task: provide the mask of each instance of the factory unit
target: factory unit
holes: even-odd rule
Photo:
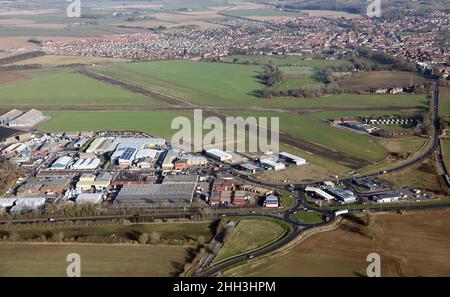
[[[170,170],[174,169],[174,162],[178,155],[177,151],[173,149],[169,149],[166,153],[163,160],[162,159],[161,168],[164,170]]]
[[[232,160],[232,155],[228,153],[218,149],[209,149],[205,151],[206,155],[217,160],[222,161],[220,162],[228,161]]]
[[[286,152],[282,152],[279,154],[279,158],[285,160],[286,162],[294,164],[298,166],[303,165],[304,165],[308,162],[306,160],[302,158]]]
[[[177,170],[183,170],[195,167],[201,167],[207,165],[208,161],[205,157],[188,155],[189,156],[184,156],[180,159],[175,162],[175,166],[174,169]]]
[[[101,164],[101,160],[98,158],[81,158],[79,159],[70,167],[74,170],[96,170]]]
[[[10,120],[8,125],[11,127],[31,127],[44,120],[45,118],[41,111],[34,109],[32,109],[14,119]]]
[[[13,109],[8,112],[0,116],[0,125],[4,126],[8,126],[10,121],[18,117],[24,113],[23,111],[17,109]]]
[[[42,210],[44,206],[46,201],[46,197],[18,197],[16,201],[15,200],[15,205],[10,209],[10,213],[13,214],[21,214],[32,211],[38,211]]]
[[[5,148],[1,151],[1,155],[5,157],[12,157],[22,153],[24,151],[25,151],[29,149],[27,145],[22,143],[14,143],[16,144],[12,144]]]
[[[76,197],[75,202],[78,204],[86,204],[84,203],[99,204],[103,199],[103,193],[84,193],[80,194]]]
[[[332,189],[327,189],[328,192],[344,203],[351,203],[356,202],[357,198],[352,191],[346,190],[339,188],[330,188]]]
[[[264,170],[260,167],[252,163],[244,163],[240,165],[240,167],[241,169],[246,171],[252,174],[259,173],[263,171]]]
[[[197,184],[198,177],[195,175],[185,175],[181,176],[167,176],[162,184],[127,184],[123,186],[115,200],[115,203],[126,206],[143,207],[186,207],[190,206]]]
[[[76,185],[76,187],[77,191],[81,191],[82,192],[94,189],[97,191],[101,191],[106,189],[110,184],[112,180],[112,174],[108,172],[100,172],[97,176],[93,174],[83,174],[80,178]]]
[[[18,198],[0,198],[0,209],[3,208],[8,208],[13,206],[17,199]]]
[[[69,166],[72,162],[73,158],[68,156],[64,156],[59,158],[52,164],[53,165],[49,168],[52,170],[63,170],[69,167]]]
[[[260,162],[261,166],[267,169],[273,170],[276,171],[282,170],[286,168],[284,163],[278,163],[269,159],[260,159]]]
[[[388,203],[395,202],[401,199],[402,197],[403,196],[399,193],[389,193],[385,194],[382,194],[374,196],[372,198],[373,201],[379,203]]]

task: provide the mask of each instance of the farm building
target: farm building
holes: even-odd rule
[[[10,121],[18,117],[24,113],[23,111],[17,109],[13,109],[8,112],[0,116],[0,125],[7,126],[8,126]]]
[[[68,156],[65,156],[58,158],[52,165],[50,169],[55,170],[63,170],[67,168],[71,163],[73,159],[71,159],[73,158]]]
[[[260,159],[260,163],[262,167],[276,171],[282,170],[286,168],[284,164],[282,163],[278,163],[269,159]]]
[[[279,154],[279,158],[285,160],[286,162],[294,164],[298,166],[303,165],[304,165],[308,162],[306,160],[302,158],[286,152],[282,152]]]
[[[98,158],[80,158],[72,165],[72,169],[77,170],[94,170],[98,168],[101,164],[101,160]]]
[[[269,195],[268,197],[267,195],[264,203],[264,207],[271,208],[278,208],[279,206],[279,200],[277,196],[273,195]]]
[[[207,156],[208,156],[217,160],[222,161],[220,162],[232,160],[232,155],[228,153],[218,149],[209,149],[205,151]]]
[[[10,121],[9,122],[9,126],[14,127],[31,127],[44,120],[45,118],[41,111],[34,109],[32,109],[27,112]]]
[[[352,191],[346,190],[339,188],[332,188],[327,190],[329,192],[339,200],[345,203],[350,203],[355,202],[357,198],[356,197]]]

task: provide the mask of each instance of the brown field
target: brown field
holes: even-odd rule
[[[256,177],[261,180],[272,183],[277,183],[282,184],[286,179],[287,183],[298,183],[302,182],[309,181],[321,180],[336,177],[330,171],[316,165],[312,164],[306,164],[308,165],[296,166],[291,166],[285,170],[277,171],[266,171],[262,173],[257,175]]]
[[[426,79],[417,75],[408,72],[392,71],[374,71],[372,72],[361,72],[353,76],[349,79],[344,80],[339,82],[339,85],[344,88],[353,89],[367,89],[383,87],[404,86],[408,86],[412,84],[425,83]]]
[[[36,44],[26,41],[33,37],[34,38],[42,40],[50,40],[64,42],[69,42],[74,40],[75,38],[71,37],[51,36],[22,36],[18,37],[14,36],[9,36],[11,37],[0,37],[0,50],[6,50],[12,48],[23,48],[29,50],[35,50],[39,47]]]
[[[117,245],[85,244],[17,243],[1,243],[0,248],[0,276],[29,276],[33,277],[56,276],[66,276],[66,269],[67,265],[66,258],[69,253],[78,253],[81,258],[81,276],[175,276],[185,262],[188,256],[187,247],[179,246],[149,246]]]
[[[65,24],[49,23],[42,23],[31,20],[21,19],[16,18],[13,18],[9,19],[0,19],[0,26],[5,27],[12,27],[29,28],[33,28],[52,29],[63,29],[67,26]]]
[[[302,10],[300,11],[309,15],[309,16],[316,17],[341,18],[339,17],[341,17],[353,19],[357,18],[361,18],[361,16],[357,14],[354,14],[341,11],[320,10],[319,10]]]
[[[74,64],[80,63],[83,64],[92,64],[109,65],[107,64],[126,62],[129,60],[125,59],[116,58],[96,57],[72,56],[70,56],[45,55],[47,56],[43,56],[14,63],[12,65],[36,64],[40,64],[44,67],[53,67]]]
[[[408,168],[399,172],[387,174],[381,176],[382,179],[387,181],[398,187],[404,187],[417,188],[422,190],[429,191],[440,194],[443,194],[441,185],[439,181],[439,177],[437,174],[436,169],[431,158],[419,164]]]
[[[0,85],[5,85],[10,83],[14,83],[23,81],[27,79],[27,77],[26,75],[12,72],[2,72],[4,73],[0,73]]]
[[[359,233],[359,225],[353,222],[345,221],[338,229],[313,235],[290,250],[285,255],[274,257],[252,265],[248,264],[234,270],[229,271],[224,275],[256,276],[366,276],[366,258],[369,253],[377,252],[381,257],[381,276],[450,276],[450,231],[448,227],[450,223],[450,210],[445,210],[420,211],[403,214],[392,213],[376,215],[375,224],[381,228],[374,240]]]

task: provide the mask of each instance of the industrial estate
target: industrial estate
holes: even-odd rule
[[[450,238],[446,224],[450,222],[450,46],[450,5],[445,1],[434,1],[430,6],[420,2],[395,1],[383,7],[381,18],[366,15],[367,2],[317,1],[156,1],[82,1],[81,18],[66,17],[66,2],[36,1],[1,1],[0,14],[0,258],[0,276],[65,276],[67,253],[79,253],[83,259],[82,276],[365,276],[367,254],[378,252],[383,262],[382,276],[450,276]],[[279,151],[238,150],[238,141],[247,144],[251,128],[244,124],[242,139],[214,139],[213,145],[189,152],[170,140],[180,127],[174,128],[173,120],[179,116],[191,121],[196,109],[219,122],[231,117],[245,119],[279,118]],[[430,262],[424,262],[420,253],[426,246],[431,252]],[[275,129],[258,121],[258,132]],[[200,130],[207,134],[215,125],[202,124]],[[399,12],[398,5],[407,6]]]

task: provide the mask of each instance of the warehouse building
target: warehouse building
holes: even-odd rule
[[[294,164],[298,166],[303,165],[304,165],[308,162],[306,160],[302,158],[286,152],[282,152],[279,154],[279,158],[285,160],[286,162]]]
[[[15,205],[10,209],[10,213],[13,214],[22,214],[27,212],[36,211],[42,211],[45,205],[46,199],[45,197],[18,197],[16,201],[15,200]]]
[[[3,209],[8,208],[13,206],[17,199],[18,198],[0,198],[0,209],[3,208]]]
[[[97,176],[93,174],[83,174],[80,178],[76,185],[76,189],[81,192],[88,191],[94,189],[96,190],[94,191],[102,191],[106,189],[110,184],[112,180],[112,174],[108,172],[100,172]]]
[[[351,203],[356,202],[357,198],[352,191],[346,190],[339,188],[332,188],[327,190],[331,194],[344,203]]]
[[[14,127],[30,127],[35,125],[44,120],[45,118],[41,111],[34,109],[32,109],[27,112],[10,121],[9,122],[9,126]]]
[[[379,203],[388,203],[395,202],[401,199],[402,198],[402,194],[398,193],[385,193],[387,194],[382,194],[374,196],[372,198],[373,201]]]
[[[10,121],[18,117],[24,113],[23,111],[17,109],[13,109],[8,112],[0,116],[0,125],[7,126],[8,126]]]
[[[260,162],[261,166],[267,169],[273,170],[276,171],[282,170],[286,168],[284,163],[278,163],[269,159],[260,159]]]
[[[180,175],[176,176],[166,176],[162,184],[128,184],[124,185],[116,198],[115,203],[128,206],[141,207],[186,207],[190,206],[197,184],[198,176],[196,175]]]
[[[222,161],[220,162],[228,161],[232,160],[232,155],[228,153],[218,149],[209,149],[205,151],[207,156],[208,156],[217,160]]]
[[[94,170],[98,168],[101,164],[101,160],[98,158],[80,158],[72,165],[72,169],[75,170]]]
[[[82,193],[77,196],[75,202],[78,204],[87,204],[85,203],[97,204],[101,203],[103,199],[103,193]]]
[[[52,165],[50,169],[53,170],[63,170],[67,168],[72,162],[73,158],[68,156],[65,156],[58,158]]]
[[[123,186],[116,199],[115,202],[119,204],[140,207],[138,206],[153,207],[187,207],[190,205],[195,189],[196,184],[188,183],[170,184],[166,184],[128,184]]]
[[[163,160],[162,159],[161,168],[164,170],[170,170],[174,169],[174,162],[177,157],[178,157],[178,153],[176,150],[172,149],[171,149],[166,152],[166,153]]]

